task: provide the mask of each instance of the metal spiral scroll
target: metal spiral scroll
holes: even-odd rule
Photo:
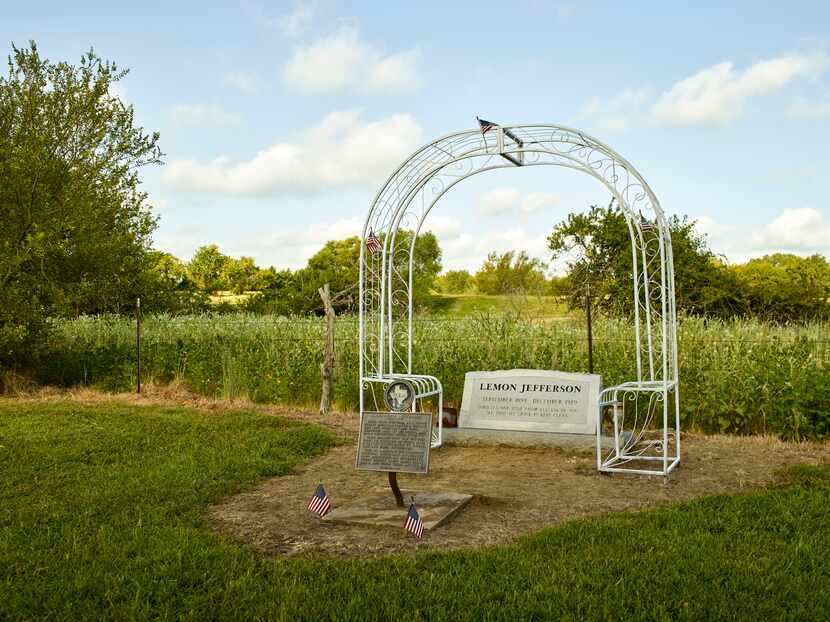
[[[413,372],[412,324],[413,306],[412,266],[416,236],[422,231],[430,211],[446,192],[464,179],[494,169],[521,166],[557,166],[581,171],[600,181],[616,199],[629,227],[633,268],[632,285],[636,358],[635,380],[626,384],[625,395],[637,395],[621,400],[626,413],[621,422],[628,427],[622,456],[634,455],[648,445],[648,429],[668,426],[669,393],[673,393],[674,427],[673,436],[679,457],[679,421],[675,299],[672,250],[668,223],[656,197],[639,173],[619,153],[581,131],[551,124],[503,125],[484,135],[477,129],[450,134],[420,148],[391,175],[373,202],[364,226],[363,240],[372,232],[382,237],[383,249],[371,255],[361,248],[360,368],[361,378]],[[668,436],[664,433],[660,441],[664,458],[669,458]],[[398,236],[400,229],[412,231],[412,236]],[[626,462],[634,458],[616,456]],[[606,466],[615,462],[600,462]]]

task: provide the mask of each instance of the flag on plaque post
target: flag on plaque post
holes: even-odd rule
[[[414,504],[413,502],[409,507],[407,518],[404,527],[407,531],[413,534],[418,538],[421,538],[423,534],[424,528],[423,524]]]
[[[332,506],[321,482],[317,488],[314,494],[311,498],[307,506],[309,510],[317,514],[321,517],[323,517],[328,513]]]
[[[372,255],[381,248],[381,243],[377,236],[371,230],[369,235],[366,239],[366,248],[370,255]]]
[[[486,134],[489,131],[498,126],[498,124],[476,117],[477,121],[478,121],[480,130],[482,134]]]

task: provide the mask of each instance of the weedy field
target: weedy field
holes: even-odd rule
[[[685,317],[678,327],[683,428],[710,432],[773,433],[787,439],[826,438],[830,433],[830,327],[825,324],[778,326],[752,321],[714,322]],[[256,402],[309,406],[319,401],[320,379],[319,368],[323,347],[323,321],[316,318],[291,319],[282,317],[232,314],[172,317],[161,315],[143,319],[141,366],[144,382],[177,383],[205,396],[244,397]],[[465,318],[426,317],[415,322],[414,366],[442,379],[447,403],[460,403],[465,371],[522,368],[534,368],[581,372],[588,368],[584,323],[580,320],[532,320],[516,314],[494,314]],[[136,383],[136,321],[114,315],[55,322],[55,333],[37,379],[44,384],[93,386],[109,390],[127,390]],[[606,385],[633,379],[635,367],[632,328],[626,321],[600,318],[594,328],[594,366]],[[343,409],[354,409],[358,403],[357,360],[357,320],[353,317],[340,317],[336,324],[334,401]]]
[[[338,443],[334,435],[319,427],[266,414],[237,410],[130,405],[118,401],[93,403],[0,399],[0,619],[50,620],[153,619],[281,620],[684,619],[823,619],[830,608],[830,568],[825,551],[830,537],[830,465],[790,469],[787,485],[739,495],[721,495],[642,511],[578,520],[543,530],[507,546],[353,559],[313,557],[269,557],[211,530],[206,515],[210,505],[237,491],[248,489],[265,476],[281,476]]]

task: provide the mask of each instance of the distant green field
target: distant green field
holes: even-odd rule
[[[576,521],[544,530],[509,546],[364,559],[268,558],[211,531],[204,516],[210,504],[267,476],[283,475],[332,446],[336,439],[320,428],[244,411],[205,411],[176,407],[137,407],[114,402],[91,405],[23,402],[0,399],[0,620],[541,620],[545,619],[600,620],[821,620],[830,612],[830,569],[826,546],[830,539],[830,467],[798,468],[789,487],[734,496],[719,496],[633,513]]]
[[[562,297],[554,296],[465,294],[449,295],[441,295],[432,296],[429,303],[433,315],[445,317],[473,317],[479,315],[506,314],[518,315],[528,318],[558,318],[579,315],[567,309],[567,303]]]

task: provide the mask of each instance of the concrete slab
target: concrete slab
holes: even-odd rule
[[[572,434],[530,431],[506,430],[498,430],[478,428],[453,428],[443,427],[443,442],[449,445],[484,444],[522,446],[541,446],[571,448],[577,448],[589,450],[596,448],[596,434]],[[605,448],[613,446],[613,437],[602,435],[601,444]]]
[[[407,504],[404,508],[398,507],[390,490],[383,493],[359,499],[334,508],[324,517],[324,521],[340,523],[402,527],[406,519],[407,509],[413,495],[416,507],[426,530],[433,529],[445,523],[472,499],[472,495],[463,493],[442,491],[436,492],[423,492],[401,491]]]

